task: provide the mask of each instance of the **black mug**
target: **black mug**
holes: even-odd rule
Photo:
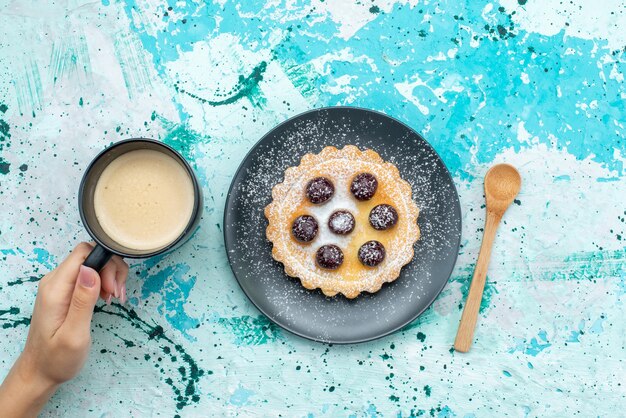
[[[126,258],[145,258],[159,255],[179,247],[191,237],[195,231],[200,220],[203,208],[203,201],[202,192],[195,174],[191,166],[177,151],[163,143],[150,139],[139,138],[125,140],[115,143],[98,154],[90,164],[85,173],[80,184],[78,201],[81,220],[87,231],[97,244],[82,264],[99,272],[114,254]],[[94,205],[94,194],[97,182],[105,168],[115,159],[128,152],[143,149],[153,150],[163,153],[178,162],[187,172],[192,180],[194,196],[194,205],[191,218],[182,233],[174,240],[164,247],[155,250],[143,251],[126,247],[116,242],[107,235],[100,225],[96,216]]]

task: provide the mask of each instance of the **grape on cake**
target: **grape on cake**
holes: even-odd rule
[[[264,210],[269,223],[266,232],[267,238],[273,244],[272,257],[283,264],[287,275],[298,278],[306,289],[321,289],[326,296],[333,296],[340,293],[349,298],[355,298],[362,292],[376,293],[385,282],[391,282],[398,277],[403,266],[410,262],[414,255],[413,246],[420,236],[417,220],[420,211],[412,199],[412,191],[409,183],[402,179],[396,166],[383,160],[377,153],[369,149],[362,151],[355,146],[349,145],[341,149],[326,147],[320,153],[303,155],[299,166],[287,168],[283,181],[272,188],[272,201]]]

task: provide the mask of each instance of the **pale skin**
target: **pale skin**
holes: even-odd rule
[[[24,348],[0,387],[0,409],[3,417],[11,418],[36,417],[44,406],[60,385],[76,376],[85,364],[91,345],[91,322],[94,307],[99,296],[109,304],[114,296],[123,304],[126,300],[126,283],[128,272],[128,266],[120,257],[114,256],[99,274],[94,270],[81,265],[93,247],[89,243],[80,243],[58,267],[46,275],[40,280],[29,331]]]

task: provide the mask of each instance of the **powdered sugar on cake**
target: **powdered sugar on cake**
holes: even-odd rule
[[[349,181],[344,174],[341,178],[335,179],[335,193],[331,201],[320,205],[311,206],[310,210],[311,214],[318,220],[319,226],[318,236],[315,243],[316,247],[309,246],[305,249],[311,253],[315,253],[317,246],[329,244],[334,244],[343,247],[351,238],[333,233],[329,228],[327,221],[334,212],[338,210],[346,210],[352,213],[356,211],[356,205],[349,195],[350,192],[346,188],[345,184]]]

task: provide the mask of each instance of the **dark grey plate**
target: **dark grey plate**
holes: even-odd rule
[[[313,110],[289,119],[266,134],[249,152],[234,177],[226,200],[224,222],[225,245],[231,267],[242,289],[256,307],[278,325],[300,336],[321,342],[342,343],[364,342],[392,333],[417,318],[437,297],[451,275],[458,253],[461,229],[461,214],[458,196],[449,172],[436,152],[420,135],[404,124],[383,114],[365,109],[346,107],[335,107]],[[418,221],[422,235],[415,247],[415,256],[412,262],[403,268],[400,277],[374,294],[363,294],[351,301],[342,296],[326,297],[319,290],[311,291],[304,289],[298,280],[286,276],[282,265],[271,258],[271,245],[265,237],[266,221],[263,208],[271,201],[271,188],[283,180],[285,168],[299,164],[300,158],[307,152],[317,153],[330,144],[339,148],[348,144],[357,145],[360,149],[371,148],[398,167],[403,178],[412,185],[414,199],[420,209]]]

